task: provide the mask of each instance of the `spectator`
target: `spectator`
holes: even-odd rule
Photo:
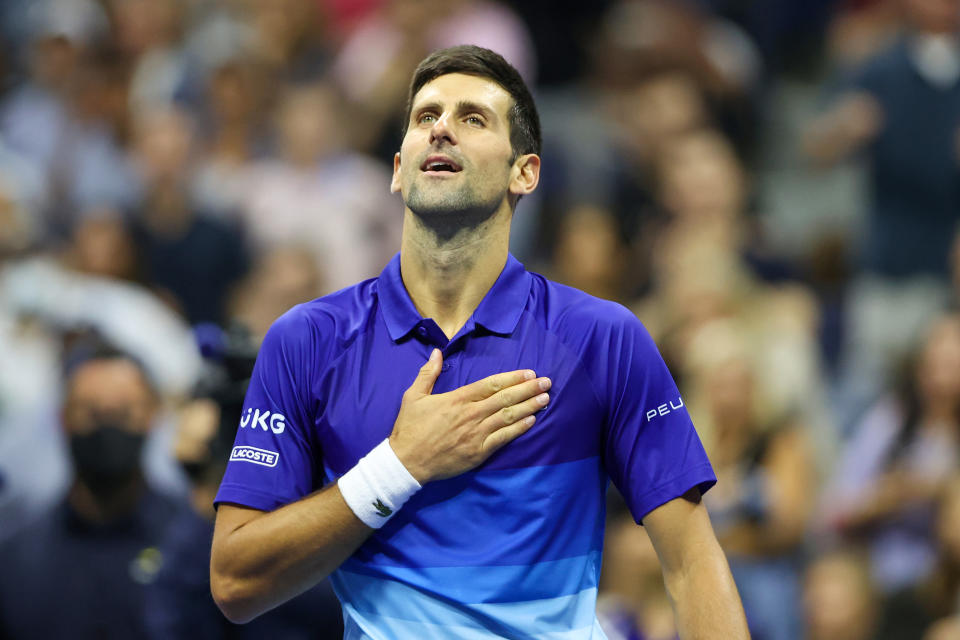
[[[935,527],[937,558],[931,576],[914,587],[905,589],[893,595],[884,603],[882,621],[877,640],[895,640],[905,637],[917,637],[923,630],[931,630],[937,620],[950,618],[958,613],[957,609],[960,598],[960,477],[954,475],[947,484],[938,505]],[[955,629],[956,621],[946,622],[941,626]]]
[[[799,285],[770,285],[760,282],[752,275],[750,267],[739,253],[736,229],[722,225],[698,224],[680,229],[672,228],[660,238],[653,260],[654,290],[635,305],[635,311],[667,354],[680,368],[692,336],[701,328],[714,320],[732,320],[750,339],[752,356],[756,359],[757,377],[765,385],[764,394],[785,413],[794,412],[808,428],[818,467],[824,471],[834,453],[834,431],[826,410],[826,400],[814,334],[818,310],[810,294]]]
[[[54,161],[58,146],[58,137],[66,125],[68,118],[66,107],[69,92],[74,81],[84,53],[97,31],[97,21],[93,19],[61,23],[50,5],[46,5],[39,18],[30,25],[31,35],[27,65],[27,78],[7,96],[0,110],[0,131],[11,148],[47,171]],[[96,15],[96,4],[81,2],[77,5],[84,5]]]
[[[152,110],[140,116],[137,124],[135,154],[146,188],[142,209],[136,212],[134,231],[142,262],[141,266],[146,282],[169,300],[192,323],[223,322],[229,290],[247,271],[247,255],[245,243],[239,229],[197,211],[191,197],[190,184],[194,135],[189,116],[181,110],[165,107]]]
[[[473,44],[494,50],[516,67],[529,84],[533,84],[535,61],[532,40],[526,26],[509,7],[493,0],[453,0],[439,4],[423,0],[386,0],[379,8],[360,22],[343,44],[333,63],[332,77],[354,109],[363,114],[351,133],[358,149],[393,154],[400,146],[399,132],[394,125],[402,114],[407,90],[407,80],[418,63],[429,51],[462,44]]]
[[[52,184],[60,189],[62,199],[54,202],[53,231],[62,236],[69,232],[77,218],[85,212],[103,207],[122,209],[132,206],[141,195],[135,169],[126,152],[130,133],[128,105],[129,95],[129,69],[126,61],[110,49],[101,48],[85,58],[71,84],[68,127],[59,139],[51,169]]]
[[[262,252],[278,245],[295,244],[311,248],[316,258],[325,294],[357,281],[377,275],[399,246],[399,232],[402,220],[402,206],[388,193],[389,175],[385,165],[348,149],[342,122],[346,112],[332,87],[318,84],[288,87],[280,99],[274,121],[278,136],[278,158],[265,160],[254,165],[248,176],[243,204],[243,218],[255,247]]]
[[[48,206],[37,213],[43,218],[42,234],[45,239],[61,235],[70,228],[78,211],[104,205],[117,207],[129,205],[136,196],[132,169],[121,150],[126,131],[127,70],[124,61],[116,58],[96,41],[105,18],[96,3],[77,1],[67,8],[63,2],[37,2],[38,21],[31,53],[28,79],[13,90],[0,108],[0,135],[10,148],[36,167],[50,190]]]
[[[105,278],[134,282],[138,280],[138,275],[136,260],[136,248],[120,213],[108,209],[104,209],[94,214],[88,214],[74,227],[71,244],[67,248],[66,262],[77,272]]]
[[[757,376],[747,343],[733,322],[716,321],[701,328],[691,339],[684,360],[683,393],[699,431],[704,434],[706,446],[718,478],[717,494],[703,496],[719,540],[727,555],[749,619],[758,637],[774,640],[791,640],[798,637],[800,626],[798,568],[802,541],[812,508],[810,487],[817,485],[813,451],[805,427],[795,416],[772,403],[761,378]]]
[[[573,208],[562,220],[554,252],[552,279],[577,288],[598,297],[623,302],[629,298],[626,280],[627,251],[622,242],[616,220],[609,211],[594,206],[585,205]]]
[[[269,76],[275,77],[281,84],[285,82],[302,83],[315,81],[325,74],[329,66],[331,54],[329,44],[332,40],[326,30],[326,17],[322,3],[314,0],[274,0],[267,2],[255,2],[247,5],[248,22],[253,32],[252,44],[250,53],[257,62],[265,67]]]
[[[205,134],[200,141],[202,150],[194,188],[198,204],[203,210],[224,218],[237,217],[242,204],[244,189],[251,163],[266,153],[266,144],[264,127],[267,83],[264,70],[252,61],[237,59],[225,63],[215,69],[208,79],[205,108],[201,129]]]
[[[165,398],[185,395],[195,382],[200,370],[200,360],[192,334],[181,317],[163,305],[159,299],[139,285],[80,272],[72,267],[94,270],[101,268],[80,257],[84,252],[81,241],[64,252],[74,260],[59,260],[55,257],[41,255],[0,263],[0,316],[12,325],[29,320],[40,326],[33,327],[33,332],[55,340],[57,334],[90,330],[137,358],[147,369]],[[109,257],[97,257],[103,269],[114,271],[121,268],[123,255],[119,255],[120,261],[112,265]],[[56,388],[43,387],[40,396],[50,398],[57,394]],[[123,245],[124,238],[115,228],[107,233]],[[5,354],[8,345],[0,338]],[[0,370],[5,362],[0,358]],[[15,360],[9,357],[11,367]]]
[[[605,45],[619,48],[632,63],[638,54],[648,62],[658,59],[672,59],[695,71],[714,95],[742,97],[748,95],[759,81],[762,65],[759,51],[746,32],[732,22],[712,13],[700,3],[690,2],[667,2],[663,0],[621,0],[613,5],[606,14],[604,27]]]
[[[151,488],[144,479],[140,463],[142,448],[158,408],[158,398],[142,367],[119,352],[102,351],[79,363],[69,372],[61,420],[76,474],[65,500],[42,518],[6,543],[0,552],[4,569],[0,577],[0,635],[11,638],[64,637],[80,638],[143,637],[146,633],[143,587],[154,579],[162,560],[155,548],[177,505]],[[51,615],[50,602],[56,603],[56,615]]]
[[[765,245],[764,230],[750,209],[751,177],[729,140],[719,131],[707,127],[679,132],[654,158],[657,206],[666,213],[666,233],[684,233],[704,228],[712,228],[729,235],[735,249],[754,276],[766,282],[781,283],[793,278],[792,269],[783,261],[776,258]],[[636,254],[651,254],[665,231],[652,225],[647,233],[638,238]]]
[[[322,296],[322,275],[318,271],[315,257],[309,249],[295,246],[286,247],[280,246],[259,257],[249,275],[238,287],[231,303],[231,321],[243,326],[251,333],[258,344],[274,321],[295,305]]]
[[[613,213],[617,222],[617,231],[626,245],[650,237],[646,234],[654,221],[654,163],[660,150],[669,147],[676,136],[686,131],[705,126],[712,117],[703,88],[687,69],[676,64],[659,64],[652,68],[626,68],[619,74],[611,72],[607,58],[598,59],[589,91],[558,92],[546,97],[543,122],[546,139],[545,152],[555,154],[558,176],[545,175],[540,244],[555,245],[554,229],[561,227],[559,221],[571,207],[587,206],[603,208]],[[642,260],[635,287],[650,284]],[[640,254],[646,246],[636,249]]]
[[[935,499],[945,482],[960,464],[960,316],[946,315],[933,322],[899,390],[889,392],[870,409],[847,442],[834,476],[826,492],[822,516],[826,530],[852,540],[862,540],[869,546],[873,576],[882,592],[887,594],[913,585],[927,577],[935,565],[935,547],[932,532]]]
[[[102,276],[124,270],[123,252],[110,256],[89,249],[105,239],[105,246],[124,246],[125,236],[114,221],[102,221],[105,226],[95,243],[80,238],[64,252],[63,260],[53,256],[23,256],[0,241],[0,368],[0,475],[6,480],[0,488],[0,540],[5,539],[57,501],[69,482],[68,455],[60,439],[56,400],[61,394],[60,361],[65,337],[90,334],[118,346],[144,364],[164,400],[187,394],[200,372],[200,359],[192,333],[179,317],[139,285]],[[159,427],[151,431],[145,457],[145,473],[152,483],[175,492],[183,490],[183,476],[172,462],[163,443],[169,432],[161,419]],[[21,243],[13,233],[13,249]],[[98,225],[102,223],[92,219],[88,223]]]
[[[742,152],[748,147],[754,133],[751,116],[753,94],[758,92],[763,66],[759,51],[749,35],[733,22],[712,13],[699,2],[654,0],[621,0],[612,5],[604,17],[601,41],[596,45],[605,63],[602,73],[609,78],[622,75],[629,79],[658,68],[683,69],[703,92],[719,125],[738,145]],[[650,104],[648,108],[657,109],[663,106]]]
[[[806,640],[875,640],[877,620],[880,614],[879,598],[876,593],[870,577],[869,562],[856,551],[849,549],[840,549],[824,553],[816,557],[805,570],[803,592],[803,607],[806,626]],[[915,637],[912,633],[907,636],[895,636],[899,638]]]
[[[903,0],[905,31],[890,46],[874,56],[847,80],[825,111],[811,123],[806,138],[806,149],[811,158],[827,166],[860,151],[868,167],[870,202],[859,260],[859,277],[852,285],[849,301],[849,343],[842,372],[841,401],[853,416],[880,393],[891,376],[893,364],[902,357],[916,334],[944,303],[950,243],[960,216],[960,151],[957,141],[960,130],[960,3],[956,0]]]

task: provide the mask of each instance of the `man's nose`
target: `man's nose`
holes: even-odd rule
[[[438,142],[445,141],[450,144],[456,144],[457,142],[450,118],[450,113],[442,113],[437,119],[430,131],[430,143],[433,144]]]

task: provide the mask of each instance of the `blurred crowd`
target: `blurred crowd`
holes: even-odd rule
[[[214,607],[206,580],[214,497],[237,424],[245,385],[259,341],[273,320],[292,306],[377,274],[398,249],[403,204],[387,190],[410,73],[426,52],[464,42],[493,48],[518,68],[536,94],[544,129],[543,173],[537,193],[519,203],[511,249],[531,270],[630,307],[654,336],[676,379],[721,481],[704,497],[758,640],[951,640],[960,634],[960,0],[513,0],[6,0],[0,4],[0,567],[0,638],[68,637],[341,637],[339,609],[326,583],[244,627],[229,624]],[[672,640],[677,634],[650,540],[612,495],[599,612],[610,639]]]

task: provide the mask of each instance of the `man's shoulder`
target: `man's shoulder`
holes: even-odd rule
[[[376,278],[363,281],[351,286],[310,301],[296,305],[276,319],[268,331],[263,343],[265,347],[278,347],[284,351],[301,350],[303,354],[311,354],[316,357],[327,359],[336,351],[344,348],[369,327],[377,307]]]
[[[659,352],[650,334],[635,313],[620,303],[594,296],[580,290],[548,280],[537,276],[533,295],[543,297],[535,306],[539,321],[545,330],[557,338],[570,352],[574,353],[593,376],[619,371],[633,363],[655,363],[659,358]],[[598,376],[595,384],[601,384]]]
[[[361,329],[369,318],[377,303],[376,283],[378,279],[374,278],[363,281],[340,290],[312,300],[295,305],[275,320],[270,331],[275,333],[279,332],[289,337],[319,331],[329,335],[342,335]]]
[[[534,279],[533,291],[537,309],[549,329],[557,333],[574,332],[579,334],[585,330],[619,331],[640,329],[643,325],[634,313],[620,303],[594,296],[576,288],[550,280],[539,274],[533,273]]]

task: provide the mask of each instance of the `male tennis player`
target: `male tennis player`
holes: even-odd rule
[[[218,512],[211,559],[211,589],[220,607],[232,621],[244,622],[294,596],[329,574],[345,611],[345,638],[605,638],[595,616],[607,482],[611,478],[655,543],[683,638],[747,638],[746,624],[736,590],[699,495],[716,480],[675,385],[651,339],[636,318],[624,308],[531,274],[507,252],[511,218],[518,199],[537,188],[540,169],[540,123],[531,95],[515,69],[490,50],[465,45],[435,52],[419,65],[411,83],[405,136],[394,161],[392,188],[406,204],[401,250],[379,277],[291,309],[272,326],[260,351],[230,462],[217,498]]]

